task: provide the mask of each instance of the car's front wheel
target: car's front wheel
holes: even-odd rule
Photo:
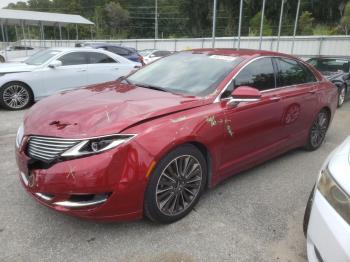
[[[145,194],[144,212],[147,217],[153,221],[161,223],[172,223],[186,216],[193,208],[198,201],[202,192],[205,188],[207,177],[207,168],[205,159],[202,153],[194,146],[190,144],[186,144],[179,147],[167,154],[164,158],[160,160],[150,178]]]
[[[5,58],[4,57],[0,55],[0,63],[4,63],[5,62]]]
[[[341,107],[343,104],[345,100],[346,94],[346,89],[344,85],[343,86],[339,88],[338,101],[338,107]]]
[[[24,84],[20,82],[11,82],[4,85],[0,88],[0,105],[6,109],[11,110],[20,110],[25,108],[32,104],[34,100],[34,97],[32,92],[30,88]]]

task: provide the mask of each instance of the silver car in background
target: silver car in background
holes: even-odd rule
[[[128,74],[137,68],[142,67],[140,63],[133,62],[125,58],[105,50],[81,48],[53,48],[44,50],[30,57],[22,63],[6,63],[0,64],[0,105],[6,109],[11,110],[17,110],[25,108],[38,100],[56,93],[81,87],[115,80],[120,77]]]
[[[350,262],[350,137],[348,137],[341,145],[334,150],[325,162],[321,169],[319,177],[314,188],[311,193],[304,216],[304,230],[307,240],[307,253],[309,262]]]

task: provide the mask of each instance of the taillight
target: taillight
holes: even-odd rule
[[[141,56],[140,55],[138,59],[139,61],[142,65],[145,65],[144,60],[145,59]]]

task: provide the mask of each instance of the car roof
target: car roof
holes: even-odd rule
[[[132,52],[136,51],[136,49],[128,47],[122,46],[117,44],[103,43],[95,43],[97,44],[93,43],[95,44],[91,44],[88,46],[97,48],[100,47],[112,46],[116,47],[126,49],[130,51],[134,51]]]
[[[196,49],[186,50],[187,51],[194,51],[199,52],[206,53],[210,55],[216,55],[237,56],[242,56],[248,58],[248,57],[265,56],[282,56],[286,57],[295,58],[296,57],[287,54],[271,51],[264,50],[246,49],[223,48],[198,48],[200,49]]]
[[[321,56],[317,57],[313,57],[308,60],[315,59],[333,59],[346,60],[350,60],[350,57],[345,57],[329,56]]]

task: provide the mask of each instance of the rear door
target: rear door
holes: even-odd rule
[[[274,58],[275,65],[278,73],[277,76],[277,86],[276,95],[282,98],[283,108],[283,116],[281,120],[283,125],[282,132],[285,137],[294,138],[296,140],[288,140],[292,143],[304,139],[308,132],[314,117],[317,104],[317,79],[309,69],[305,65],[298,61],[287,58],[280,57],[278,58]]]
[[[222,162],[222,168],[224,172],[228,170],[237,171],[248,164],[259,162],[265,157],[271,155],[275,148],[282,143],[284,137],[281,133],[282,102],[280,97],[276,93],[276,77],[271,57],[264,57],[252,62],[242,69],[234,79],[234,88],[241,86],[248,86],[256,88],[262,92],[262,96],[260,100],[256,102],[240,102],[237,106],[233,107],[226,106],[224,110],[224,125],[227,131],[224,138],[224,149],[221,156]]]

